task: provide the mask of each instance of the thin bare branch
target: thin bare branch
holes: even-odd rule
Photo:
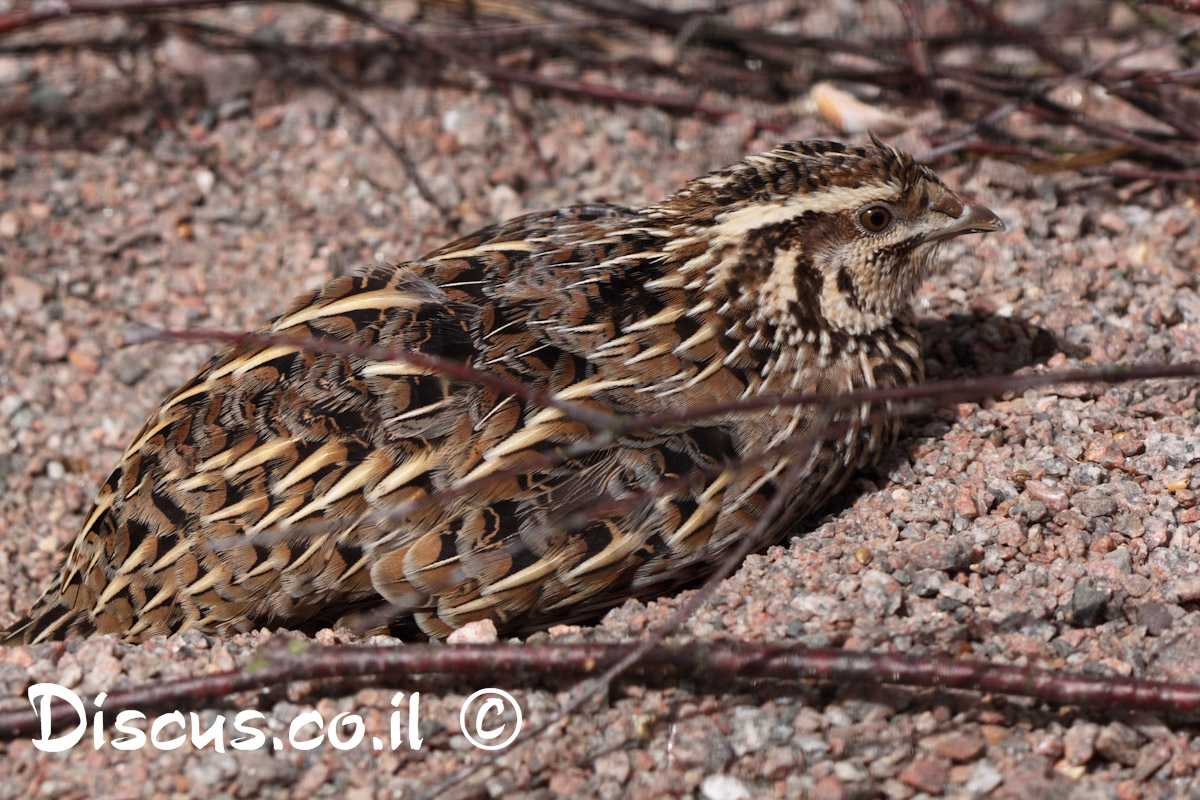
[[[926,39],[918,8],[914,5],[913,0],[893,0],[904,20],[908,31],[907,43],[911,67],[919,80],[927,97],[937,105],[941,105],[940,93],[934,75],[926,43]]]
[[[147,13],[166,10],[177,10],[232,5],[228,0],[51,0],[47,2],[31,3],[17,3],[6,12],[0,14],[0,35],[72,16],[120,13]],[[236,0],[241,3],[259,3],[263,0]]]
[[[720,118],[743,116],[740,112],[699,102],[676,96],[651,94],[585,82],[554,78],[498,65],[455,48],[444,42],[423,35],[406,26],[361,7],[339,0],[309,0],[314,5],[323,7],[368,24],[410,45],[480,71],[492,79],[519,83],[544,89],[637,105],[652,105],[663,109]],[[770,120],[754,120],[760,129],[783,133],[787,127]]]
[[[1191,13],[1200,13],[1200,0],[1142,0],[1142,2],[1169,7],[1182,12]]]
[[[1003,103],[967,127],[956,140],[932,149],[922,154],[922,160],[933,160],[962,150],[967,142],[981,131],[988,130],[1007,117],[1032,103],[1043,106],[1064,118],[1068,118],[1081,127],[1094,129],[1100,133],[1152,152],[1174,163],[1182,163],[1177,152],[1106,122],[1049,103],[1045,96],[1054,88],[1074,80],[1092,79],[1121,61],[1181,39],[1200,31],[1200,22],[1178,31],[1174,31],[1116,54],[1111,57],[1077,69],[1071,73],[1047,84],[1038,84],[1026,90],[1016,99]],[[974,0],[963,0],[969,4]],[[962,80],[960,76],[952,80]]]
[[[1144,93],[1136,93],[1107,85],[1099,78],[1102,67],[1093,71],[1078,64],[1073,58],[1058,50],[1044,39],[1013,25],[978,0],[959,0],[959,3],[991,27],[1023,38],[1024,44],[1045,60],[1067,74],[1091,80],[1137,108],[1154,117],[1161,120],[1192,140],[1200,141],[1200,125],[1178,114]],[[1111,129],[1117,126],[1107,126]]]
[[[1048,703],[1190,715],[1200,712],[1200,686],[1111,676],[1099,677],[936,657],[789,646],[764,646],[729,643],[658,644],[643,654],[628,674],[644,679],[725,683],[736,680],[818,680],[869,685],[893,685],[991,692],[1034,698]],[[304,646],[297,652],[281,641],[262,650],[247,667],[197,677],[152,683],[132,689],[109,692],[102,705],[106,720],[112,720],[120,710],[191,707],[239,693],[302,681],[377,675],[394,679],[422,675],[453,676],[471,679],[483,675],[506,678],[509,685],[539,685],[549,680],[596,675],[625,659],[640,646],[623,644],[517,645]],[[36,733],[43,723],[31,708],[0,710],[0,741]],[[77,722],[77,713],[65,702],[51,705],[51,725]],[[83,702],[89,718],[99,709],[91,696]]]

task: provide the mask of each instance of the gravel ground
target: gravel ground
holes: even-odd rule
[[[280,309],[287,297],[364,263],[402,260],[496,219],[579,201],[654,201],[689,178],[790,138],[831,137],[837,132],[793,109],[717,94],[701,99],[789,125],[787,135],[763,134],[745,117],[718,122],[511,89],[511,100],[474,74],[415,60],[398,67],[382,59],[359,64],[355,94],[411,153],[448,215],[427,204],[377,137],[320,82],[304,82],[270,59],[205,51],[171,37],[149,53],[113,58],[84,51],[0,58],[0,105],[12,114],[0,163],[0,437],[0,627],[14,621],[50,581],[98,486],[148,412],[203,362],[210,348],[161,344],[121,347],[129,323],[244,329]],[[1069,386],[956,405],[914,418],[881,465],[863,473],[827,514],[786,544],[749,558],[677,635],[682,639],[778,642],[954,656],[1106,675],[1200,682],[1200,441],[1196,381],[1154,381],[1120,386]],[[744,684],[719,693],[701,687],[625,685],[537,745],[513,751],[458,790],[466,797],[1012,797],[1174,797],[1200,793],[1200,748],[1191,726],[1149,715],[1052,708],[1010,698],[944,691]],[[1060,174],[1039,177],[1002,160],[965,160],[938,170],[946,182],[997,210],[1010,232],[956,241],[917,299],[933,379],[1114,362],[1200,361],[1199,212],[1195,193]],[[405,797],[481,756],[458,730],[457,709],[476,686],[432,679],[402,684],[299,685],[201,710],[203,726],[246,707],[261,710],[276,733],[305,711],[361,714],[369,736],[387,732],[394,691],[422,691],[420,751],[335,750],[94,749],[88,740],[62,754],[41,753],[28,738],[0,745],[0,797]],[[222,640],[191,633],[132,647],[106,639],[0,649],[0,696],[18,708],[30,684],[48,680],[88,693],[244,665],[269,634],[264,631]],[[559,628],[530,640],[629,641],[684,602],[687,594],[617,608],[595,626]],[[200,17],[230,25],[320,26],[324,36],[357,36],[357,28],[311,13],[258,8],[219,11]],[[664,79],[583,71],[565,61],[542,64],[541,71],[665,92],[679,89]],[[531,721],[546,717],[570,687],[510,687]],[[892,139],[912,151],[929,147],[922,133],[910,131]],[[124,22],[104,20],[88,30],[121,32]],[[318,642],[348,641],[345,632],[324,631]],[[839,21],[814,11],[814,28]]]

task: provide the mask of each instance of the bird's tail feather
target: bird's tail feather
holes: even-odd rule
[[[8,646],[19,644],[32,644],[46,641],[63,639],[70,635],[89,635],[95,631],[95,626],[86,609],[80,609],[72,605],[62,591],[60,581],[56,580],[34,605],[30,612],[0,635],[0,644]]]

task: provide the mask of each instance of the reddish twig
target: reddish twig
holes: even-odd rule
[[[1200,183],[1200,169],[1182,170],[1156,170],[1106,165],[1089,168],[1085,171],[1101,174],[1110,177],[1125,180],[1149,180],[1158,183],[1166,182],[1189,183]]]
[[[1120,61],[1157,48],[1190,35],[1200,30],[1200,22],[1181,30],[1169,33],[1116,54],[1109,58],[1080,68],[1046,86],[1038,86],[1025,90],[1018,98],[1002,103],[980,119],[971,124],[953,141],[934,148],[922,155],[924,160],[932,160],[962,150],[967,142],[980,131],[989,129],[1008,116],[1032,103],[1042,107],[1062,118],[1068,118],[1081,127],[1094,129],[1101,134],[1127,142],[1175,163],[1183,163],[1177,152],[1111,124],[1065,108],[1049,101],[1045,96],[1055,87],[1074,80],[1084,80],[1093,78]],[[974,0],[963,0],[970,4]]]
[[[740,116],[740,112],[676,96],[652,94],[586,82],[555,78],[500,66],[464,52],[437,38],[420,34],[408,27],[366,9],[338,0],[309,0],[313,4],[368,24],[407,44],[478,70],[495,80],[519,83],[543,89],[629,104],[654,106],[667,110],[719,118]],[[53,3],[39,4],[0,15],[0,35],[73,15],[87,14],[144,12],[227,5],[229,0],[59,0]],[[760,129],[780,133],[786,132],[786,126],[770,120],[755,120]],[[239,2],[261,2],[261,0],[239,0]]]
[[[888,59],[889,51],[900,42],[886,43],[842,37],[823,37],[773,31],[756,28],[743,28],[724,23],[705,12],[672,11],[623,0],[571,0],[572,4],[589,10],[603,18],[618,18],[677,36],[686,32],[686,40],[743,48],[754,45],[773,48],[787,55],[772,60],[790,65],[794,61],[796,52],[809,49],[824,52],[840,52],[886,63],[900,59]],[[770,54],[764,53],[764,58],[771,58]]]
[[[500,66],[457,49],[446,43],[420,34],[408,27],[368,10],[340,0],[309,0],[314,5],[323,7],[368,24],[399,40],[447,59],[478,70],[494,80],[519,83],[539,88],[635,105],[649,105],[664,109],[719,118],[741,116],[740,112],[695,101],[681,97],[646,93],[586,82],[555,78]],[[780,133],[786,131],[786,126],[767,120],[754,120],[760,129]]]
[[[918,10],[911,0],[893,0],[904,20],[908,31],[907,46],[912,70],[919,80],[927,97],[940,107],[941,103],[940,93],[932,69],[923,28]]]
[[[885,653],[860,653],[834,649],[719,643],[657,645],[644,654],[630,673],[644,679],[725,683],[734,680],[819,680],[870,685],[894,685],[991,692],[1034,698],[1048,703],[1190,715],[1200,711],[1200,686],[1121,677],[1099,677],[953,659]],[[629,656],[636,644],[444,645],[306,647],[297,654],[278,644],[260,651],[251,667],[149,684],[132,689],[109,691],[102,707],[109,721],[121,710],[190,707],[240,692],[256,691],[297,681],[370,676],[405,677],[424,675],[501,678],[508,684],[541,684],[548,680],[592,676]],[[31,708],[0,710],[0,741],[36,733],[43,724]],[[51,726],[77,720],[77,714],[65,702],[51,705]],[[89,717],[99,708],[90,696],[83,701]]]
[[[1023,38],[1023,43],[1041,57],[1069,75],[1075,75],[1091,80],[1135,107],[1171,126],[1188,138],[1200,141],[1200,126],[1170,109],[1149,96],[1106,85],[1100,78],[1102,67],[1093,71],[1083,67],[1071,57],[1053,47],[1048,41],[1014,26],[978,0],[958,0],[960,4],[991,27]]]
[[[1116,82],[1112,85],[1121,88],[1139,88],[1178,83],[1189,80],[1200,78],[1200,67],[1193,67],[1184,69],[1143,73]]]
[[[554,177],[549,163],[546,159],[523,112],[518,106],[510,84],[501,81],[499,87],[504,95],[519,131],[529,150],[533,156],[544,176],[548,181]]]
[[[1187,13],[1200,13],[1200,0],[1141,0],[1141,2],[1169,7]]]
[[[123,13],[144,13],[168,10],[176,10],[231,5],[230,0],[53,0],[26,4],[18,3],[8,11],[0,14],[0,35],[71,16]],[[236,0],[241,3],[258,3],[264,0]]]

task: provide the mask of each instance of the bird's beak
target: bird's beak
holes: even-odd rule
[[[944,214],[951,219],[946,225],[934,231],[926,237],[927,241],[940,240],[967,233],[1000,231],[1005,230],[1005,224],[995,213],[983,205],[971,202],[947,188],[942,195],[929,204],[930,210]]]

